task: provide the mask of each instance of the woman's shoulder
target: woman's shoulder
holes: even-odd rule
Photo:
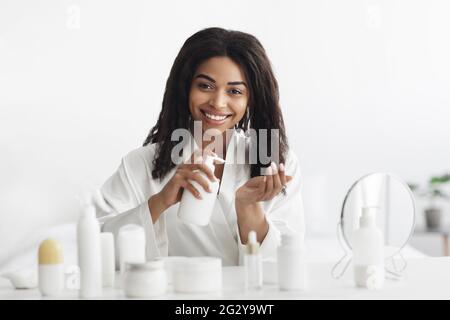
[[[286,172],[289,175],[299,175],[300,173],[300,166],[299,159],[296,153],[290,148],[289,148],[286,154],[285,160],[285,164],[284,164]]]
[[[151,144],[147,144],[147,145],[136,148],[128,152],[123,158],[125,160],[131,162],[142,160],[144,159],[147,160],[151,158],[153,160],[154,155],[155,155],[157,145],[158,144],[155,143]]]
[[[290,165],[297,166],[299,165],[299,159],[295,151],[290,148],[289,148],[286,154],[286,161],[285,159],[286,165]]]
[[[122,163],[126,170],[134,176],[140,176],[145,175],[149,173],[153,170],[153,161],[155,156],[157,144],[148,144],[148,145],[139,147],[132,150],[127,153],[122,159]]]
[[[124,172],[133,188],[140,202],[148,199],[149,195],[157,189],[159,185],[159,181],[152,178],[153,165],[157,144],[148,144],[148,145],[139,147],[128,152],[122,159],[122,165],[125,172]]]

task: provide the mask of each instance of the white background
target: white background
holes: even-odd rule
[[[241,1],[124,1],[98,0],[68,1],[0,0],[0,261],[11,255],[29,233],[38,228],[75,220],[79,211],[75,195],[88,186],[98,186],[113,173],[126,153],[140,146],[159,114],[165,83],[175,56],[188,36],[205,27],[218,26],[252,33],[263,43],[273,64],[280,85],[282,106],[291,146],[300,158],[303,175],[307,229],[310,234],[332,234],[338,219],[340,207],[347,188],[361,175],[374,171],[392,171],[409,182],[424,182],[433,174],[441,174],[450,168],[450,2],[445,0],[377,0]]]

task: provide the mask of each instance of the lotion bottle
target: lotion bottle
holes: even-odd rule
[[[211,193],[204,190],[204,188],[195,181],[190,181],[194,187],[198,190],[202,198],[203,199],[198,199],[190,192],[184,189],[178,211],[178,216],[182,221],[200,226],[204,226],[208,224],[213,211],[219,188],[219,181],[216,177],[216,182],[211,182],[204,172],[199,172],[207,182],[208,181]],[[205,165],[214,173],[215,170],[214,159],[221,163],[225,163],[226,161],[216,156],[207,155],[205,159]]]
[[[101,261],[102,257],[101,248],[100,227],[96,217],[96,213],[95,208],[92,203],[88,203],[84,208],[82,215],[78,223],[77,228],[78,261],[80,269],[80,298],[97,298],[101,296],[102,292],[102,266]]]
[[[356,286],[371,289],[380,289],[383,285],[385,276],[384,273],[384,255],[383,251],[384,247],[383,235],[380,229],[377,228],[376,223],[376,218],[379,207],[363,207],[361,216],[359,220],[360,227],[354,231],[352,240],[353,246],[353,261],[354,277]]]

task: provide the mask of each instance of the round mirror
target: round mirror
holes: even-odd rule
[[[345,244],[352,250],[352,237],[353,231],[359,227],[359,220],[363,207],[378,207],[376,218],[377,227],[383,232],[385,247],[385,258],[394,257],[408,242],[414,230],[415,222],[415,204],[414,197],[408,185],[399,178],[392,174],[386,173],[371,173],[357,180],[350,188],[343,202],[340,221],[340,227]]]

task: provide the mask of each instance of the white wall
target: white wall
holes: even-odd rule
[[[117,167],[122,156],[142,143],[159,112],[165,82],[176,54],[187,37],[204,27],[217,26],[249,32],[257,36],[266,47],[279,80],[283,107],[291,145],[301,159],[303,172],[308,226],[310,233],[333,233],[345,191],[356,178],[366,173],[379,170],[395,172],[406,180],[422,182],[431,174],[450,169],[450,96],[450,30],[450,2],[443,0],[377,0],[242,1],[230,0],[226,2],[200,1],[50,0],[0,0],[0,261],[11,254],[29,232],[37,228],[75,219],[78,209],[74,195],[86,185],[100,185]]]

